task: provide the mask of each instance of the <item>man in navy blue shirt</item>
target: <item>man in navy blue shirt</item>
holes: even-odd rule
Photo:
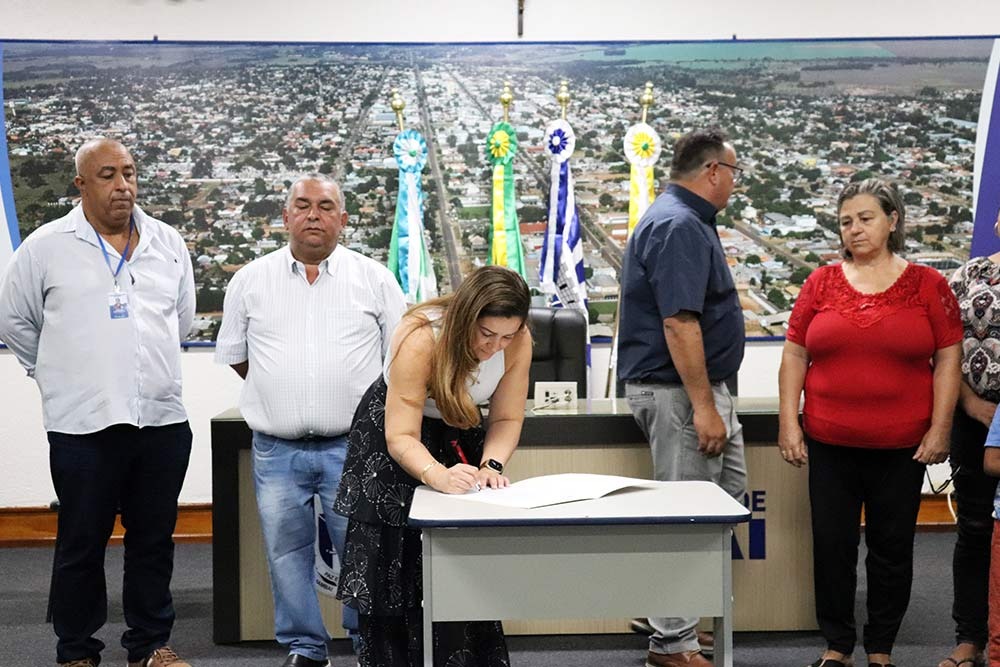
[[[747,484],[741,425],[737,420],[734,401],[724,381],[737,373],[744,353],[744,324],[739,300],[716,228],[716,213],[725,207],[743,170],[738,165],[735,149],[722,131],[715,128],[688,132],[675,143],[668,186],[639,221],[625,249],[621,288],[618,376],[625,382],[627,399],[635,418],[650,443],[656,480],[705,480],[714,482],[741,501]],[[649,618],[652,629],[646,667],[694,666],[705,667],[711,664],[699,651],[710,646],[711,636],[698,637],[696,618]]]

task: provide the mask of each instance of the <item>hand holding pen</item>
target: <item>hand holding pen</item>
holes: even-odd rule
[[[472,467],[457,440],[451,440],[450,445],[456,453],[461,463],[466,466]],[[477,477],[473,486],[468,490],[470,491],[477,492],[481,490],[481,486]]]
[[[454,465],[446,469],[442,464],[435,462],[430,468],[423,473],[421,481],[437,491],[449,494],[461,494],[476,490],[478,485],[477,480],[476,469],[471,465],[460,463]]]

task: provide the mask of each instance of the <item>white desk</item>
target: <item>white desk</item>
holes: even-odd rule
[[[711,482],[647,482],[643,488],[621,491],[599,499],[527,510],[469,502],[422,487],[415,492],[408,523],[423,532],[424,665],[432,667],[431,622],[468,620],[674,616],[715,617],[715,666],[732,667],[732,611],[731,536],[733,524],[748,521],[750,512]]]

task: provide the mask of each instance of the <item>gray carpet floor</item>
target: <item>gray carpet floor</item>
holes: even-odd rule
[[[0,548],[0,667],[53,665],[55,640],[50,627],[44,622],[52,552],[45,548]],[[257,642],[221,647],[212,643],[211,545],[178,545],[173,590],[178,618],[172,646],[196,667],[280,667],[286,653],[274,642]],[[951,555],[954,533],[918,533],[916,544],[915,578],[911,603],[898,639],[893,661],[900,667],[934,666],[947,654],[953,640],[953,623],[951,619]],[[513,667],[603,667],[611,665],[642,667],[647,643],[640,635],[509,637]],[[823,645],[818,633],[736,633],[734,664],[747,667],[783,665],[802,667],[817,658]],[[126,661],[118,640],[124,629],[120,604],[122,554],[120,546],[108,549],[109,622],[98,636],[107,644],[102,664],[124,666]],[[334,667],[354,667],[349,641],[337,640],[330,642]],[[859,573],[858,620],[863,623],[865,585],[863,569]],[[860,648],[854,655],[860,666],[866,664]]]

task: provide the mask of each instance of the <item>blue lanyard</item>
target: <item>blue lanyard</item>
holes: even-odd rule
[[[108,252],[101,236],[95,229],[101,250],[108,268],[112,275],[116,291],[119,290],[118,276],[126,260],[130,247],[132,233],[134,229],[134,216],[130,216],[129,229],[129,236],[125,247],[121,255],[116,269],[112,270]]]

